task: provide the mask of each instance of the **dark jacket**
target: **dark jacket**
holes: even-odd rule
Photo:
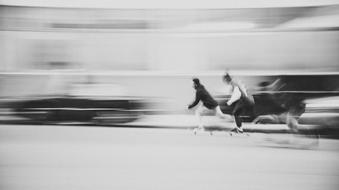
[[[192,108],[198,104],[200,100],[204,103],[202,104],[209,109],[213,109],[218,106],[218,104],[216,100],[214,100],[214,99],[204,87],[203,85],[199,85],[196,89],[196,97],[194,102],[188,107],[189,109]]]

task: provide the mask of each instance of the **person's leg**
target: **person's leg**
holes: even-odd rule
[[[235,103],[235,107],[234,108],[233,113],[237,128],[237,130],[241,132],[243,131],[242,128],[242,120],[240,116],[243,110],[242,102],[240,101],[239,101]]]
[[[242,120],[240,116],[240,115],[242,111],[242,109],[240,108],[238,109],[234,112],[234,116],[237,127],[240,128],[242,127]]]
[[[227,114],[225,114],[221,111],[220,106],[218,106],[215,108],[215,112],[217,116],[223,119],[226,119],[230,121],[232,120],[232,116]]]
[[[195,115],[198,123],[198,127],[199,129],[203,129],[202,116],[202,115],[204,111],[204,107],[203,105],[199,105],[195,112]]]

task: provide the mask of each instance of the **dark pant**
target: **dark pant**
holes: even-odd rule
[[[247,101],[246,100],[241,98],[241,99],[235,102],[234,105],[232,113],[234,116],[237,127],[241,127],[242,125],[242,121],[241,116],[245,111],[248,112],[252,112],[250,111],[254,109],[253,108],[252,104]]]
[[[241,127],[242,125],[242,120],[240,116],[243,112],[243,108],[244,109],[242,104],[240,100],[238,100],[235,104],[233,109],[233,113],[237,127]]]

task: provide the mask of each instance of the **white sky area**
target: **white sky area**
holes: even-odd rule
[[[141,9],[162,8],[166,8],[170,9],[173,8],[177,9],[184,8],[192,9],[199,8],[197,9],[216,8],[220,9],[225,8],[255,8],[262,7],[260,8],[271,7],[291,7],[310,6],[331,5],[335,4],[339,4],[339,0],[28,0],[0,0],[0,4],[4,5],[23,6],[57,7],[80,8],[137,8]]]

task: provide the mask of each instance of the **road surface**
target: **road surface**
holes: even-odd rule
[[[139,190],[162,189],[166,190],[183,189],[203,190],[208,189],[221,190],[230,189],[235,190],[239,189],[264,190],[278,189],[335,190],[339,188],[339,140],[321,139],[319,146],[311,149],[300,149],[295,147],[273,146],[266,138],[289,138],[288,134],[273,135],[253,133],[248,136],[239,136],[231,137],[228,133],[218,132],[211,136],[207,133],[200,133],[196,136],[188,129],[158,129],[66,126],[24,125],[0,125],[0,190],[58,190],[62,189],[79,190],[91,190],[95,189],[106,190],[118,189]]]

